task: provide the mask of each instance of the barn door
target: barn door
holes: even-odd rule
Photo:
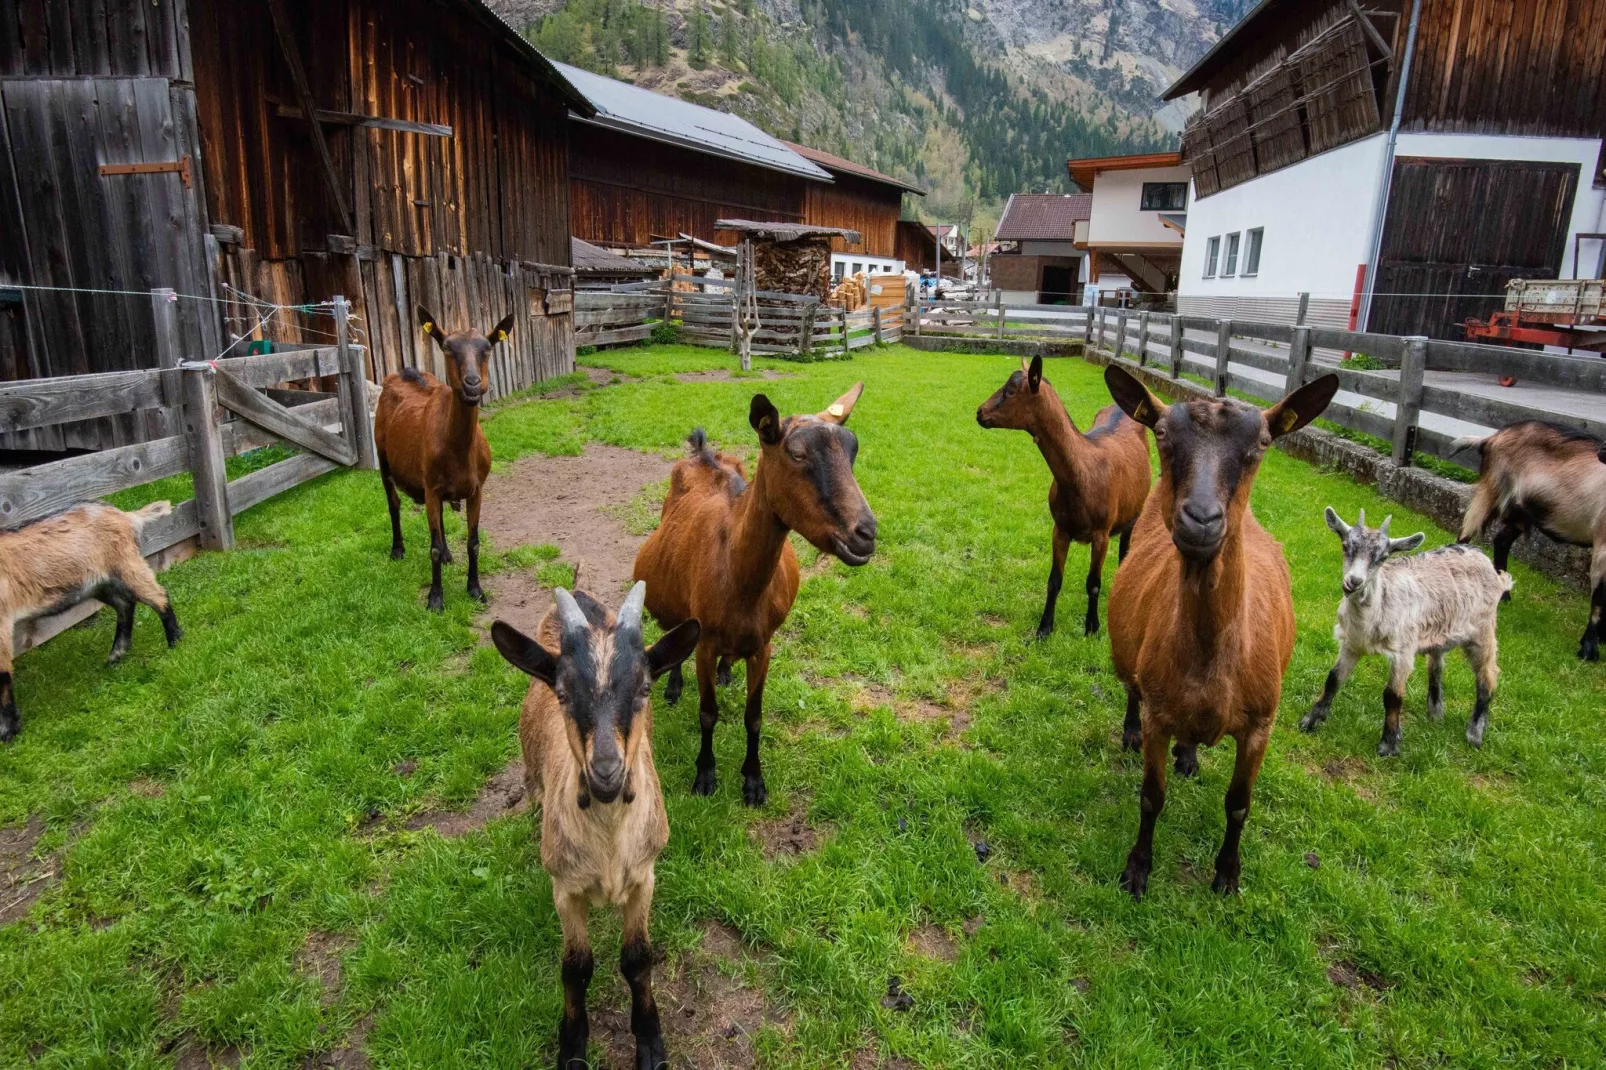
[[[11,159],[18,161],[16,196],[23,224],[22,247],[33,285],[63,287],[63,292],[26,292],[25,311],[38,374],[46,376],[154,367],[156,358],[148,289],[164,286],[185,294],[209,295],[203,245],[204,217],[199,194],[201,178],[189,89],[162,78],[19,79],[0,82],[0,98]],[[179,302],[179,321],[185,356],[201,357],[218,332],[204,302]],[[138,291],[136,296],[70,293],[64,289]]]
[[[1385,223],[1370,330],[1382,333],[1463,339],[1466,318],[1484,319],[1503,307],[1506,283],[1513,278],[1556,279],[1560,269],[1579,176],[1578,164],[1401,158],[1396,161]]]

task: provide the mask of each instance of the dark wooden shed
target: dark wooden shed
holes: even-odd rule
[[[376,374],[439,361],[415,328],[413,305],[427,304],[448,324],[486,327],[513,309],[522,315],[493,372],[493,392],[510,390],[572,368],[572,275],[568,220],[568,115],[590,107],[550,64],[477,0],[0,0],[0,134],[7,166],[0,168],[0,378],[24,378],[158,366],[148,289],[177,290],[181,356],[216,356],[258,324],[269,308],[234,297],[237,291],[277,306],[312,305],[342,293],[351,301]],[[261,331],[280,342],[327,342],[333,325],[325,311],[274,312]]]

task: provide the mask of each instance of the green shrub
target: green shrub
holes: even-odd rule
[[[650,337],[651,342],[656,345],[668,345],[677,344],[679,340],[680,328],[678,324],[667,322],[662,322],[652,329]]]

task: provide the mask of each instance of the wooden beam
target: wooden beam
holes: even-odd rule
[[[220,367],[216,373],[215,387],[219,403],[253,423],[293,443],[343,465],[353,465],[358,455],[351,445],[339,436],[300,418],[291,411],[262,395]]]
[[[1392,63],[1393,59],[1393,51],[1359,5],[1358,0],[1347,0],[1347,4],[1362,28],[1375,47]]]
[[[285,10],[283,0],[266,0],[277,37],[296,91],[302,115],[309,117],[315,116],[318,111],[305,70],[301,63],[292,27]],[[321,124],[311,121],[312,139],[318,154],[330,196],[333,200],[342,223],[342,232],[355,234],[355,228]]]
[[[430,123],[353,113],[318,109],[316,115],[319,123],[388,130],[449,138],[453,136],[453,127],[449,125]],[[305,114],[301,108],[291,105],[281,104],[277,106],[277,115],[284,118],[303,119]]]

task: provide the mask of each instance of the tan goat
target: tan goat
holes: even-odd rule
[[[589,1029],[585,1000],[594,965],[588,934],[588,909],[594,901],[618,906],[623,913],[620,969],[631,990],[637,1068],[655,1070],[668,1061],[652,991],[649,922],[656,859],[667,842],[670,829],[651,750],[651,683],[694,651],[700,635],[699,621],[688,619],[645,650],[640,626],[647,585],[637,582],[615,616],[586,592],[559,589],[533,640],[500,620],[493,623],[492,640],[507,661],[533,677],[522,708],[519,731],[529,794],[541,804],[541,863],[551,877],[554,902],[564,933],[562,972],[565,995],[558,1049],[558,1070],[585,1065]]]
[[[9,742],[20,728],[13,687],[13,636],[16,623],[65,611],[94,598],[113,607],[117,615],[116,633],[107,664],[116,664],[129,649],[136,602],[147,604],[161,616],[169,647],[182,636],[167,593],[139,551],[139,534],[146,524],[172,512],[171,503],[161,500],[129,514],[104,503],[83,503],[0,535],[0,742]]]

